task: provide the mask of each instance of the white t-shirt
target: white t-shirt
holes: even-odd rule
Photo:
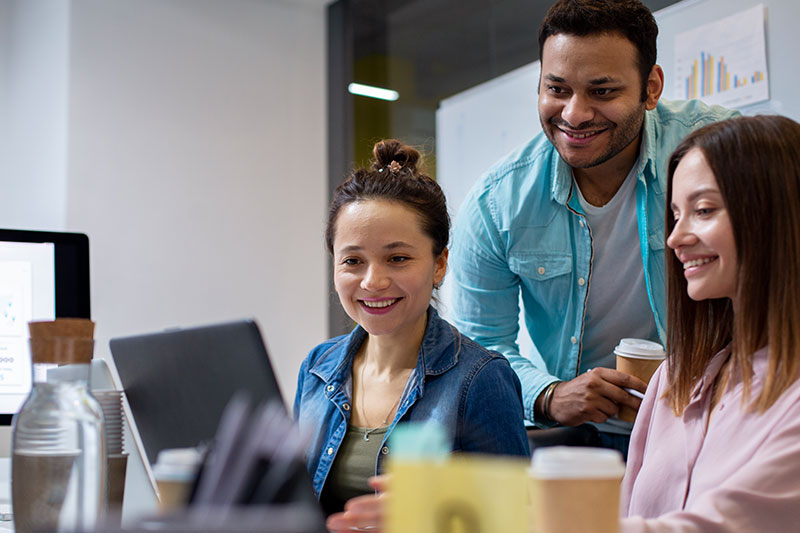
[[[592,235],[593,253],[579,371],[582,373],[594,367],[615,367],[615,356],[612,351],[621,338],[629,337],[647,339],[659,342],[656,326],[646,289],[638,229],[636,207],[636,176],[635,165],[616,194],[606,205],[599,207],[589,204],[584,198],[576,184],[577,195]],[[619,433],[629,433],[631,425],[613,419],[612,424],[598,424],[599,430]]]

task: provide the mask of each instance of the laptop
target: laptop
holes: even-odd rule
[[[142,456],[151,485],[155,488],[152,467],[162,449],[195,447],[212,441],[217,433],[220,422],[229,405],[247,403],[252,406],[272,404],[277,413],[287,413],[257,324],[253,319],[111,339],[110,350],[132,414],[131,433]],[[303,461],[290,467],[279,492],[266,494],[258,476],[247,478],[256,483],[245,501],[249,503],[288,503],[303,504],[316,511],[320,511]],[[230,440],[230,432],[221,435],[222,440]],[[280,432],[282,436],[288,435],[285,426]]]
[[[244,391],[253,403],[273,401],[283,404],[279,388],[257,325],[253,319],[111,339],[110,348],[148,463],[154,464],[161,449],[194,447],[212,440],[225,407],[237,391]]]

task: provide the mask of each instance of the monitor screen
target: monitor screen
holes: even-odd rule
[[[30,391],[31,383],[31,366],[27,323],[32,320],[51,320],[56,317],[90,318],[88,238],[84,234],[0,229],[0,425],[10,425],[12,415],[17,412]]]

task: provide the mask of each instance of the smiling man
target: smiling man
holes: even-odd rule
[[[697,102],[661,102],[664,74],[656,62],[657,26],[650,10],[638,0],[559,0],[550,8],[539,31],[541,70],[538,106],[543,132],[494,166],[476,184],[461,209],[455,225],[451,261],[453,288],[451,312],[459,329],[487,347],[505,354],[522,382],[526,418],[540,426],[596,424],[603,445],[626,451],[631,425],[614,418],[621,406],[639,407],[639,399],[624,389],[644,391],[646,383],[616,371],[613,349],[621,337],[634,337],[663,342],[665,329],[664,226],[666,162],[679,141],[692,130],[737,113]],[[520,294],[535,353],[521,356],[517,343]]]

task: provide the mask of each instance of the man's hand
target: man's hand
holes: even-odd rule
[[[638,410],[641,400],[625,391],[624,388],[631,388],[643,393],[648,385],[639,379],[610,368],[594,368],[572,380],[560,383],[553,391],[549,409],[550,416],[562,425],[575,426],[587,422],[600,423],[617,414],[622,404]]]
[[[383,524],[385,517],[385,499],[387,495],[386,488],[389,476],[383,475],[370,478],[368,482],[370,486],[379,492],[379,494],[369,494],[353,498],[347,501],[343,512],[333,514],[327,519],[326,526],[331,533],[358,531],[369,531],[373,533],[381,533],[383,529]]]

